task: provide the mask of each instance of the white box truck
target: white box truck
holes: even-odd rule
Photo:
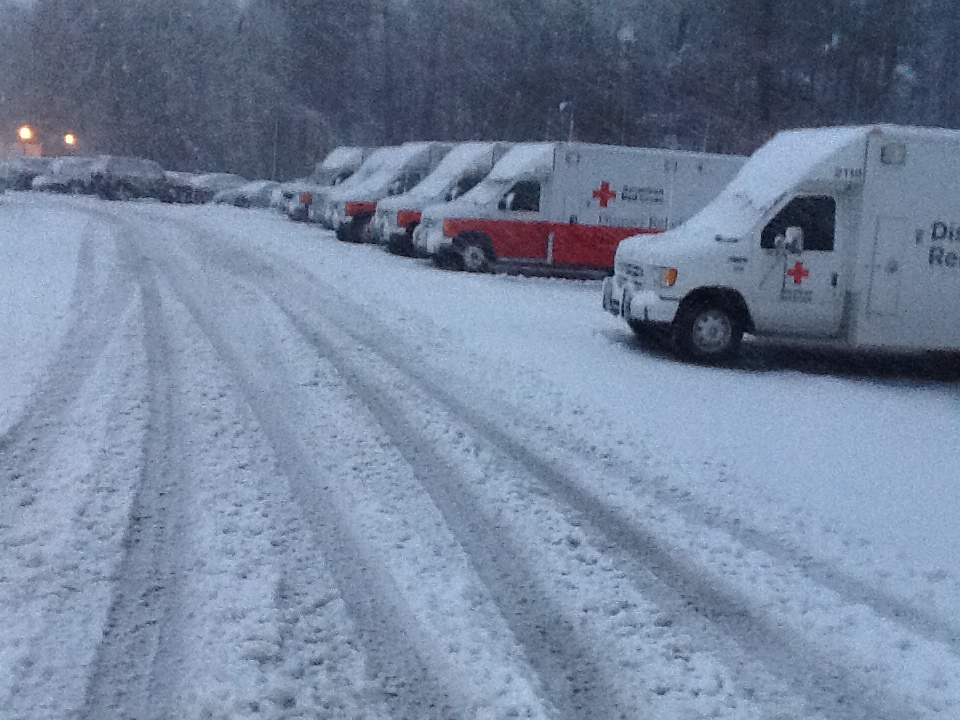
[[[793,130],[779,133],[752,156],[737,176],[717,198],[693,218],[652,242],[634,237],[623,242],[617,251],[614,276],[604,282],[603,307],[624,319],[639,335],[654,333],[668,336],[678,350],[691,359],[710,361],[728,358],[737,352],[743,333],[783,338],[798,337],[833,346],[893,350],[960,350],[960,324],[952,320],[960,305],[960,131],[879,125]]]
[[[616,246],[626,237],[640,233],[658,233],[681,222],[699,210],[727,184],[746,160],[742,157],[702,153],[569,142],[546,142],[514,145],[479,185],[458,200],[425,209],[413,239],[416,253],[434,258],[435,262],[477,272],[510,265],[533,268],[612,270]]]
[[[326,197],[329,225],[336,232],[338,239],[351,242],[369,242],[374,240],[368,227],[375,213],[378,201],[407,192],[427,176],[453,147],[453,143],[434,141],[408,142],[396,147],[370,176],[360,182],[341,186],[332,190]]]
[[[339,146],[330,151],[322,161],[317,163],[312,174],[304,178],[284,183],[278,190],[281,208],[294,221],[307,221],[310,205],[313,201],[314,193],[339,185],[355,173],[372,151],[370,148],[351,146]]]
[[[460,144],[452,149],[426,178],[406,193],[384,199],[378,202],[374,220],[369,226],[375,240],[395,254],[410,255],[413,251],[412,233],[420,222],[423,209],[428,206],[451,201],[463,195],[481,182],[510,147],[510,142],[468,142]]]

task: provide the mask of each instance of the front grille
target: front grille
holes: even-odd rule
[[[619,274],[623,276],[625,279],[637,284],[642,284],[644,274],[642,266],[633,263],[623,262],[619,264],[617,269]]]

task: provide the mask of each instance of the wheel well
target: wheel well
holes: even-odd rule
[[[718,305],[737,315],[742,320],[744,331],[753,332],[753,324],[748,307],[742,295],[738,292],[729,288],[717,287],[703,287],[690,292],[682,301],[677,315],[684,309],[693,305]]]
[[[483,250],[489,261],[496,262],[497,258],[493,243],[489,236],[484,233],[476,231],[469,231],[459,235],[454,239],[453,244],[456,249],[460,251],[469,243],[473,243],[478,245]]]

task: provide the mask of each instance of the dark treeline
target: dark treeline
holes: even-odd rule
[[[302,175],[328,149],[339,144],[390,144],[412,139],[482,139],[537,140],[569,136],[590,141],[749,153],[780,127],[881,121],[960,127],[960,4],[954,0],[350,0],[251,0],[241,9],[225,0],[38,0],[30,6],[6,10],[0,21],[0,120],[7,129],[29,121],[53,138],[66,129],[76,130],[86,151],[147,155],[176,170],[223,169],[257,177]]]

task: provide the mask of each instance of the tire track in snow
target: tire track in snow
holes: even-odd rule
[[[240,390],[277,458],[279,467],[287,479],[316,538],[315,546],[325,559],[330,573],[340,589],[341,598],[353,620],[369,666],[384,690],[383,702],[394,720],[468,720],[469,716],[459,708],[456,689],[444,686],[441,669],[433,667],[406,631],[417,623],[402,601],[403,592],[354,532],[332,488],[321,483],[322,474],[317,469],[297,432],[278,411],[269,393],[252,368],[248,368],[221,329],[222,318],[212,314],[217,306],[190,286],[180,266],[166,268],[164,276],[179,301],[184,305],[215,351],[232,373]]]
[[[64,433],[66,416],[80,394],[84,384],[94,371],[116,329],[125,308],[132,301],[134,289],[129,283],[117,280],[102,286],[96,267],[104,250],[98,245],[103,240],[92,236],[95,228],[91,226],[82,240],[78,255],[76,277],[69,310],[71,322],[39,382],[16,419],[0,436],[0,467],[2,471],[0,523],[13,511],[30,491],[28,477],[40,472],[51,439]],[[94,213],[82,213],[94,217],[100,217]]]
[[[575,624],[571,622],[546,590],[539,585],[533,557],[515,540],[511,532],[473,497],[468,481],[457,467],[435,452],[401,408],[389,399],[389,391],[373,382],[357,363],[350,360],[316,328],[309,325],[280,298],[273,298],[291,323],[325,361],[330,363],[385,430],[390,440],[414,471],[415,475],[445,519],[448,527],[466,553],[515,637],[525,651],[526,659],[549,690],[549,698],[564,718],[629,718],[630,708],[617,706],[618,692],[600,668],[601,664]]]
[[[175,632],[170,618],[177,605],[177,559],[182,556],[176,545],[182,534],[176,526],[184,500],[183,473],[178,464],[183,443],[178,430],[179,414],[173,390],[173,379],[158,290],[148,267],[138,262],[137,273],[142,284],[143,313],[149,382],[148,432],[137,490],[133,500],[123,542],[123,554],[115,582],[114,598],[108,613],[104,634],[89,681],[81,720],[99,720],[112,717],[162,720],[168,716],[169,695],[164,691],[178,667],[171,656],[168,633]]]
[[[783,565],[795,568],[814,582],[844,598],[851,604],[869,608],[877,615],[928,641],[945,645],[955,656],[960,657],[960,619],[950,622],[903,599],[894,596],[837,567],[816,558],[790,544],[786,538],[753,528],[734,518],[709,510],[691,497],[678,498],[677,494],[656,477],[643,477],[643,484],[646,492],[663,505],[673,508],[692,523],[724,533],[746,548],[766,554]],[[636,476],[636,469],[623,459],[614,459],[609,453],[604,460],[606,472],[624,477]],[[624,337],[610,337],[610,343],[628,348],[636,345],[636,338]],[[932,377],[935,373],[926,373],[924,377]]]

